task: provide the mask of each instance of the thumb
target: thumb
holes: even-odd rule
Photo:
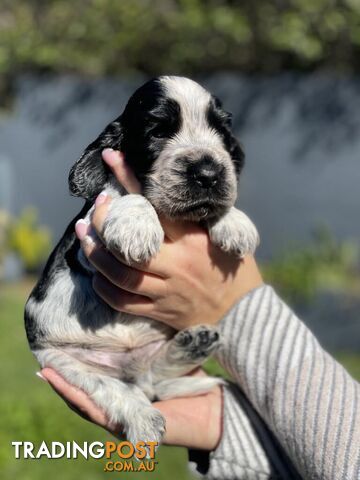
[[[109,166],[112,171],[114,175],[121,185],[125,188],[128,193],[141,193],[141,187],[139,182],[129,167],[125,164],[124,154],[118,151],[116,151],[110,148],[108,148],[102,151],[102,157],[105,163]]]

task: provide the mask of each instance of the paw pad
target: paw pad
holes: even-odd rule
[[[175,338],[176,341],[179,346],[186,351],[188,357],[193,360],[204,358],[212,354],[217,348],[219,344],[219,335],[218,331],[211,327],[205,326],[196,326],[178,333]]]

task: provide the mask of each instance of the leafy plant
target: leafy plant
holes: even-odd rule
[[[19,73],[30,72],[76,73],[95,76],[132,74],[139,71],[150,75],[173,72],[193,74],[219,70],[240,70],[250,72],[276,72],[291,69],[306,71],[324,67],[344,71],[360,71],[360,3],[355,0],[281,0],[246,0],[239,2],[227,0],[80,0],[76,2],[65,0],[3,0],[0,10],[0,90]]]
[[[48,256],[51,246],[51,236],[50,232],[46,227],[39,225],[37,212],[35,208],[31,207],[27,207],[22,212],[18,218],[13,218],[10,222],[7,241],[8,249],[18,254],[24,265],[25,269],[28,273],[35,272],[39,269]]]
[[[297,303],[311,300],[319,289],[346,289],[350,292],[360,288],[360,270],[359,266],[360,254],[360,245],[352,241],[342,242],[335,240],[327,229],[321,228],[314,233],[314,239],[312,243],[304,248],[291,249],[283,253],[273,260],[263,265],[264,276],[267,282],[273,285],[291,302]]]
[[[10,217],[8,213],[4,210],[0,210],[0,264],[3,259],[6,252],[7,239],[7,235],[10,219]]]

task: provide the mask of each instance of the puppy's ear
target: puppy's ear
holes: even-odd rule
[[[239,175],[243,167],[245,158],[243,150],[239,142],[232,132],[232,115],[224,110],[221,102],[214,94],[211,98],[208,110],[208,120],[211,126],[215,128],[221,135],[226,148],[229,153],[234,164],[237,176]]]
[[[72,195],[83,198],[90,201],[94,200],[104,187],[108,180],[110,171],[102,159],[102,151],[106,148],[112,148],[119,151],[121,147],[122,133],[121,121],[120,117],[107,126],[94,142],[87,147],[81,157],[72,167],[69,174],[69,188]]]
[[[243,168],[245,161],[245,155],[242,147],[240,143],[237,139],[233,134],[232,132],[231,132],[227,141],[227,147],[230,154],[231,158],[234,163],[235,169],[238,176]]]

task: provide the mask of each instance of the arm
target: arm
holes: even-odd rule
[[[263,286],[254,290],[229,311],[220,323],[224,343],[218,358],[221,364],[228,370],[275,435],[303,477],[315,479],[356,479],[360,473],[359,455],[360,433],[359,386],[337,362],[323,350],[313,335],[278,296],[270,286]]]

